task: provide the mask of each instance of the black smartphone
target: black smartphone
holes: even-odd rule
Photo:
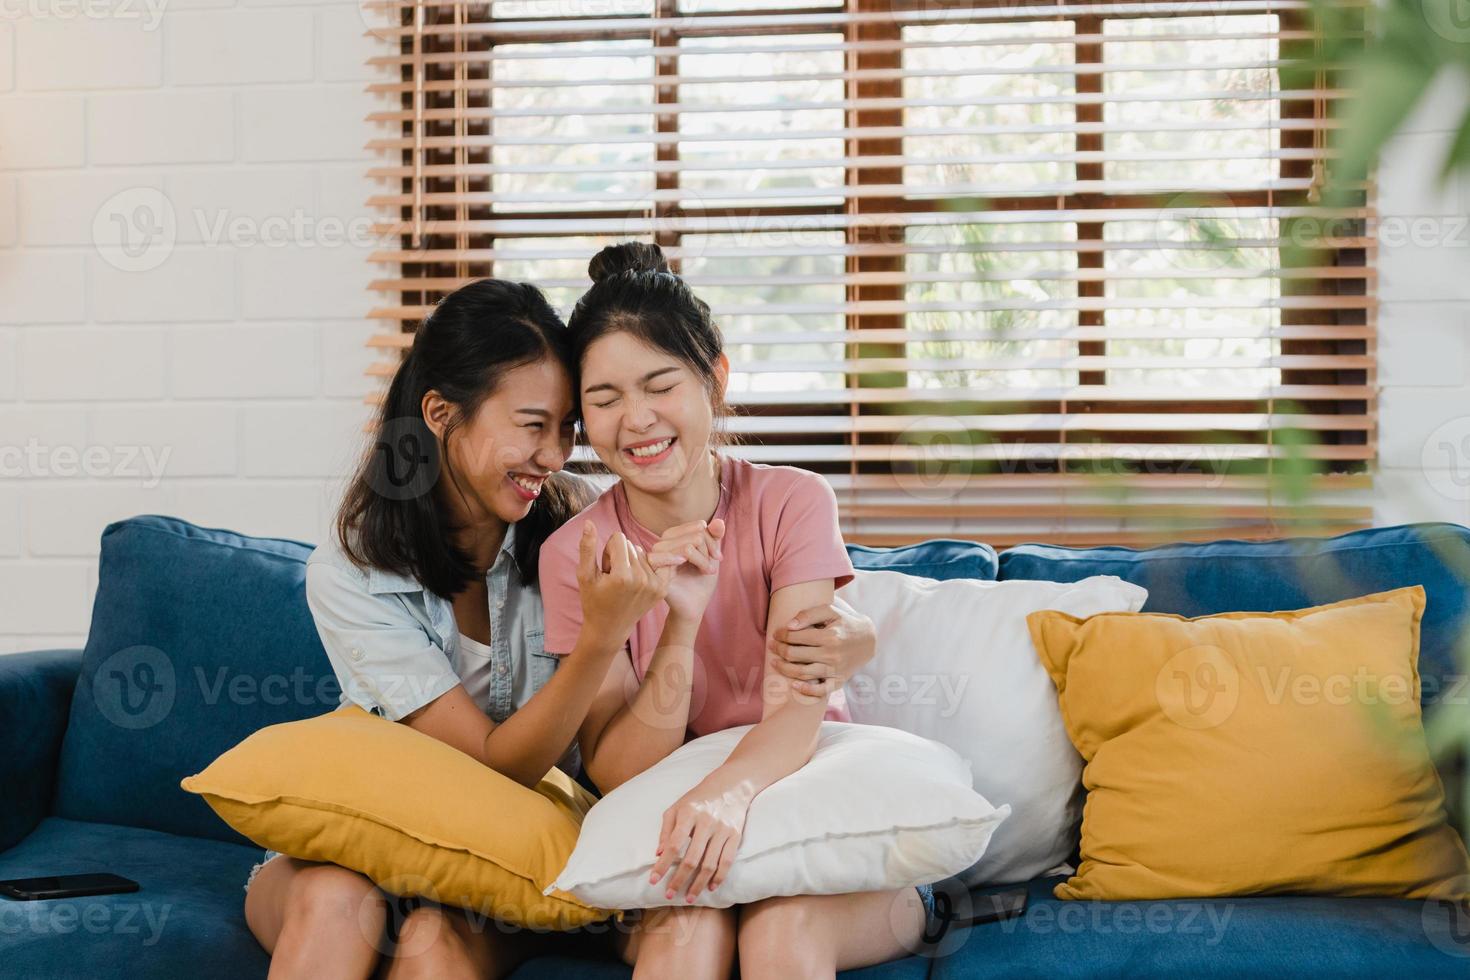
[[[990,894],[971,895],[971,910],[969,914],[955,917],[951,924],[957,926],[974,926],[1007,920],[1022,915],[1027,908],[1028,894],[1024,887]]]
[[[0,881],[0,894],[15,900],[38,900],[111,894],[139,891],[138,882],[110,873],[85,873],[81,874],[16,879]]]
[[[1002,921],[1019,916],[1025,912],[1028,898],[1026,889],[1020,888],[988,894],[960,893],[959,899],[948,889],[935,888],[936,906],[935,917],[946,928],[972,926]]]

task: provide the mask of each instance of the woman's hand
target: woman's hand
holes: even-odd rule
[[[800,694],[823,699],[844,686],[854,673],[874,656],[876,640],[873,624],[869,618],[855,611],[839,597],[830,604],[805,609],[790,622],[774,630],[768,645],[773,668],[792,680],[792,688]]]
[[[619,530],[609,538],[600,557],[597,549],[595,525],[588,520],[583,526],[579,543],[578,579],[583,618],[583,628],[593,630],[595,635],[604,635],[626,640],[639,619],[658,602],[664,599],[676,568],[686,560],[678,555],[651,555],[630,541]]]
[[[722,780],[718,769],[664,812],[655,864],[649,882],[657,885],[673,865],[674,872],[667,885],[665,897],[671,899],[681,893],[689,904],[705,889],[713,891],[724,881],[732,865],[741,840],[747,812],[754,795],[751,787],[743,781],[732,783]]]
[[[671,615],[690,623],[699,623],[715,590],[725,533],[725,523],[721,518],[708,522],[696,521],[668,528],[651,550],[650,556],[671,556],[682,560],[669,585],[665,598]]]

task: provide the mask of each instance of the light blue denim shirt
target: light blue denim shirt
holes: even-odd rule
[[[462,644],[450,601],[431,592],[412,577],[373,568],[365,570],[352,563],[332,534],[307,558],[306,597],[319,634],[342,689],[340,704],[350,701],[396,722],[461,683],[492,721],[500,724],[546,684],[557,667],[558,657],[543,651],[543,605],[538,587],[526,584],[513,554],[515,528],[512,524],[486,577],[491,635],[489,659]],[[557,765],[574,776],[581,760],[574,741]]]

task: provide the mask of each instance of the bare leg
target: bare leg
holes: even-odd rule
[[[386,980],[415,980],[419,978],[462,978],[466,980],[500,980],[541,949],[537,935],[528,931],[506,931],[492,920],[468,914],[461,909],[428,903],[409,913],[405,919],[385,973]]]
[[[282,856],[266,862],[250,884],[245,901],[246,922],[261,945],[272,956],[269,975],[274,980],[296,978],[361,980],[371,975],[383,949],[388,909],[384,894],[365,876],[338,866]]]
[[[733,909],[717,909],[697,907],[672,907],[646,910],[631,931],[617,933],[615,939],[624,962],[634,966],[634,980],[658,980],[665,978],[700,980],[730,980],[735,964],[737,911]]]
[[[738,928],[738,954],[743,978],[821,978],[834,976],[838,971],[861,968],[897,959],[920,949],[926,913],[915,888],[837,895],[780,897],[742,906]]]

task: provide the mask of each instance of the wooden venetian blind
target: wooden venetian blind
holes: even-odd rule
[[[866,0],[823,6],[803,0],[505,0],[486,4],[397,1],[380,4],[389,50],[377,59],[389,108],[375,114],[385,248],[375,254],[384,376],[436,299],[473,277],[533,280],[565,311],[587,285],[586,260],[605,243],[633,238],[657,241],[719,319],[734,369],[730,393],[740,456],[821,471],[837,492],[849,541],[888,544],[938,536],[1082,543],[1339,531],[1371,520],[1362,499],[1375,446],[1375,312],[1370,190],[1329,214],[1317,202],[1338,90],[1329,76],[1288,89],[1282,67],[1312,50],[1302,2],[1257,0],[1092,3]]]

